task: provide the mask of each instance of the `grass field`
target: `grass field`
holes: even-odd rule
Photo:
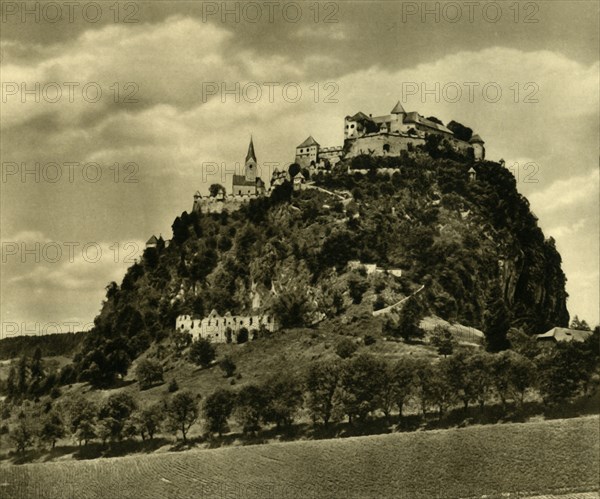
[[[34,498],[180,498],[222,497],[227,498],[389,498],[402,499],[473,497],[516,497],[517,492],[529,495],[598,490],[599,456],[599,417],[592,417],[499,425],[479,426],[457,429],[316,441],[308,441],[137,456],[87,461],[74,461],[16,466],[0,466],[0,497],[9,499]]]

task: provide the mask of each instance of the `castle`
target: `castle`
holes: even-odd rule
[[[355,157],[363,154],[382,157],[388,156],[397,157],[404,151],[409,151],[416,146],[425,144],[428,135],[438,135],[447,141],[455,150],[465,153],[471,150],[475,161],[485,160],[485,151],[484,142],[478,134],[474,134],[468,142],[457,138],[452,131],[442,124],[425,118],[415,111],[407,113],[399,100],[388,115],[377,116],[367,115],[360,111],[344,118],[344,146],[322,147],[311,135],[295,148],[295,161],[303,170],[308,169],[311,175],[321,172],[326,173],[341,160]],[[193,212],[221,213],[225,208],[233,212],[250,199],[269,195],[276,186],[288,181],[292,182],[295,191],[305,187],[306,179],[303,173],[296,173],[292,179],[287,171],[275,169],[272,174],[268,191],[263,180],[257,176],[258,165],[253,142],[251,137],[245,161],[244,175],[233,175],[232,187],[230,195],[222,187],[211,195],[203,196],[198,190],[194,195]]]
[[[301,166],[311,169],[311,172],[326,170],[328,166],[332,166],[342,159],[351,158],[363,154],[375,156],[400,156],[402,151],[407,151],[413,146],[425,144],[427,135],[438,135],[449,141],[454,148],[462,152],[472,149],[475,161],[482,161],[485,157],[484,141],[475,133],[468,142],[457,139],[452,131],[443,125],[425,118],[415,111],[407,113],[399,101],[388,115],[378,116],[367,115],[360,111],[351,116],[346,116],[344,122],[344,146],[321,148],[318,142],[311,136],[296,147],[295,162]]]
[[[273,316],[267,315],[233,315],[227,311],[224,316],[219,315],[217,311],[213,309],[207,317],[201,319],[192,317],[191,315],[181,315],[176,318],[176,331],[188,332],[192,335],[192,339],[204,338],[216,343],[235,342],[238,334],[242,328],[246,328],[250,333],[260,331],[261,327],[268,331],[273,332],[277,330],[277,324]]]

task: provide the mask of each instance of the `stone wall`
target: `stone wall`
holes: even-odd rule
[[[269,331],[273,332],[277,330],[277,324],[273,316],[266,314],[260,314],[247,316],[239,315],[234,316],[228,312],[223,317],[213,311],[210,315],[202,319],[193,317],[189,315],[182,315],[177,317],[175,327],[177,331],[189,332],[192,336],[193,340],[200,338],[204,338],[216,343],[223,343],[227,342],[227,330],[230,329],[232,336],[231,341],[235,342],[240,329],[245,328],[251,333],[257,331],[263,326]]]

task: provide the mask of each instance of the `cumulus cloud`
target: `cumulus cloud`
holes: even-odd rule
[[[550,213],[583,204],[589,203],[590,199],[596,202],[598,198],[599,184],[600,179],[598,170],[594,169],[582,175],[574,176],[570,178],[558,180],[547,187],[530,195],[529,198],[531,204],[538,212]]]
[[[406,109],[447,121],[455,119],[471,127],[485,139],[489,158],[521,163],[535,162],[540,165],[540,183],[518,185],[526,193],[543,227],[552,225],[557,242],[566,237],[579,237],[582,222],[572,212],[598,196],[598,173],[588,168],[598,157],[597,137],[590,131],[597,122],[599,64],[573,61],[561,53],[548,51],[524,51],[502,47],[457,52],[426,63],[403,68],[401,56],[390,51],[389,58],[398,60],[394,70],[365,60],[360,69],[350,69],[343,76],[315,82],[311,75],[324,73],[324,68],[344,66],[344,52],[329,51],[309,52],[298,58],[249,47],[240,48],[231,29],[176,15],[156,24],[112,25],[82,33],[77,40],[42,48],[30,46],[39,56],[5,64],[2,69],[4,82],[98,82],[105,92],[101,101],[94,105],[78,98],[72,103],[22,102],[12,95],[3,106],[2,128],[5,156],[14,160],[95,161],[104,165],[128,161],[139,163],[144,181],[124,189],[120,186],[35,186],[36,198],[48,203],[44,212],[32,214],[31,186],[6,184],[2,193],[11,200],[11,211],[20,215],[3,218],[5,230],[30,232],[29,240],[42,240],[35,232],[46,226],[68,231],[79,241],[91,223],[100,240],[108,240],[117,220],[137,240],[149,236],[143,232],[169,222],[190,204],[193,191],[205,188],[215,178],[203,176],[202,163],[215,162],[232,171],[244,158],[249,137],[253,133],[259,162],[275,162],[283,166],[294,160],[294,147],[311,134],[323,145],[343,144],[343,117],[361,110],[375,115],[387,114],[399,99]],[[125,268],[108,265],[89,267],[74,265],[12,274],[14,286],[45,290],[55,286],[73,291],[108,282]],[[334,45],[348,42],[344,29],[315,27],[309,33]],[[114,102],[114,92],[109,87],[118,81],[121,100],[126,94],[124,83],[135,82],[137,103]],[[303,92],[297,102],[284,95],[283,86],[294,82]],[[85,218],[62,216],[58,225],[52,217],[69,212],[85,212]],[[589,227],[597,227],[597,215],[586,205]],[[258,84],[263,95],[257,100],[242,89],[252,90]],[[18,42],[6,50],[25,51],[27,42]],[[219,86],[212,95],[203,94],[207,83]],[[490,99],[497,87],[502,91],[497,103]],[[566,262],[574,259],[570,249],[562,256]],[[221,90],[239,84],[233,95]],[[452,103],[457,87],[462,94]],[[273,96],[265,82],[273,82]],[[302,27],[290,36],[302,36]]]

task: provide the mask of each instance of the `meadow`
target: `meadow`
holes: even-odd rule
[[[469,427],[458,429],[427,431],[315,441],[305,441],[142,455],[81,461],[71,461],[15,466],[0,465],[0,498],[146,498],[169,497],[194,498],[209,497],[240,498],[391,498],[395,499],[497,497],[521,497],[541,494],[598,491],[599,416]]]

